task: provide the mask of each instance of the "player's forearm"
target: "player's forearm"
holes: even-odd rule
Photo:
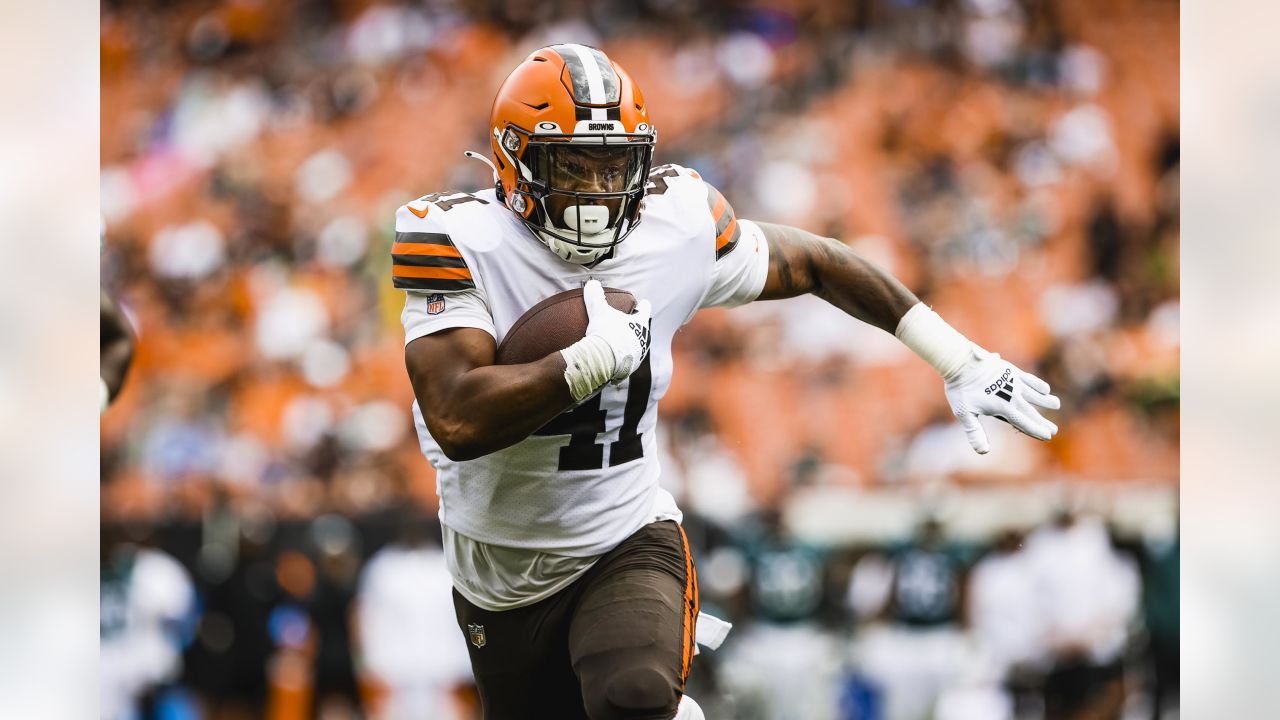
[[[915,295],[891,275],[868,261],[840,242],[788,226],[758,222],[769,243],[770,265],[768,278],[760,299],[780,299],[805,294],[817,295],[854,317],[894,334],[901,317],[918,301]]]
[[[446,456],[455,461],[474,459],[518,443],[574,404],[564,377],[565,363],[560,353],[554,353],[541,360],[523,365],[495,365],[476,368],[465,373],[441,397],[429,398],[417,395],[430,431]]]

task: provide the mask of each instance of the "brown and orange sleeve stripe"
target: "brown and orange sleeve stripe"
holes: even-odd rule
[[[709,184],[707,184],[707,198],[708,206],[715,221],[716,245],[716,256],[717,260],[733,250],[739,240],[741,232],[733,210],[721,193]]]
[[[440,233],[420,232],[397,232],[392,249],[392,273],[394,286],[399,289],[423,291],[453,291],[474,288],[474,281],[465,261],[447,234]]]

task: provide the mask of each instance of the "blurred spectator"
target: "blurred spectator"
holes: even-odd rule
[[[894,574],[888,614],[893,621],[902,625],[925,628],[952,626],[959,618],[962,564],[945,546],[941,522],[930,518],[920,528],[915,542],[897,552],[892,559]]]
[[[192,583],[186,571],[169,555],[157,549],[141,546],[123,536],[122,528],[107,526],[103,532],[100,595],[100,659],[101,717],[111,720],[129,720],[142,714],[162,713],[181,704],[181,697],[163,697],[162,691],[179,677],[182,667],[182,648],[187,643],[195,609]]]
[[[1003,670],[1008,671],[1041,662],[1045,651],[1029,558],[1022,550],[1023,537],[1011,530],[1000,537],[992,549],[971,571],[968,598],[968,622],[984,651],[990,653]]]
[[[878,573],[855,572],[854,582],[869,581],[884,591],[881,602],[875,604],[866,589],[850,588],[864,612],[878,605],[885,621],[865,629],[858,641],[857,660],[859,668],[883,693],[884,717],[890,720],[921,720],[933,716],[936,702],[946,688],[958,681],[969,655],[959,625],[963,566],[953,550],[945,546],[941,524],[934,518],[921,524],[912,542],[892,553]],[[874,557],[863,562],[879,563]]]
[[[732,540],[745,560],[750,576],[748,588],[752,616],[732,633],[727,647],[699,658],[716,664],[724,691],[732,698],[731,704],[706,703],[706,712],[725,717],[764,717],[790,720],[834,718],[838,705],[839,645],[817,622],[825,596],[824,553],[786,533],[779,511],[767,509],[735,527]]]
[[[1026,542],[1036,586],[1036,600],[1044,619],[1044,634],[1052,665],[1045,682],[1045,717],[1049,719],[1085,717],[1119,718],[1124,701],[1124,656],[1129,640],[1130,626],[1139,607],[1140,579],[1134,565],[1114,550],[1106,528],[1100,519],[1066,512],[1053,525],[1038,530]]]
[[[975,564],[969,578],[967,621],[979,651],[992,663],[994,675],[1005,689],[1018,718],[1036,714],[1043,707],[1036,695],[1040,689],[1048,657],[1040,605],[1030,555],[1023,550],[1023,534],[1009,530],[999,538],[988,554]]]
[[[361,717],[362,700],[355,674],[353,644],[350,631],[356,592],[357,575],[360,569],[360,540],[357,529],[347,519],[334,515],[324,515],[312,522],[310,532],[316,558],[316,583],[306,604],[311,625],[316,635],[312,674],[313,690],[312,717]]]
[[[433,542],[429,535],[436,527],[419,519],[403,519],[396,539],[370,558],[360,577],[356,622],[365,671],[385,688],[385,698],[371,716],[393,720],[404,718],[436,718],[440,720],[460,720],[471,715],[454,693],[471,685],[471,667],[464,638],[454,619],[450,577],[438,541]]]
[[[197,566],[204,609],[187,662],[187,675],[208,704],[207,711],[214,717],[240,717],[265,707],[268,694],[268,665],[274,653],[271,626],[272,613],[282,594],[276,568],[271,558],[269,545],[274,528],[270,524],[251,518],[241,519],[232,509],[226,496],[222,496],[201,521]]]
[[[1152,720],[1158,720],[1169,716],[1171,707],[1176,709],[1180,682],[1180,537],[1154,539],[1146,543],[1143,567],[1143,590],[1142,597],[1143,615],[1150,647]]]
[[[671,460],[665,465],[676,465],[680,469],[664,467],[664,486],[682,499],[682,506],[726,526],[731,526],[753,509],[753,501],[746,480],[735,458],[712,428],[710,416],[699,407],[670,423]],[[682,487],[672,487],[678,483]]]
[[[817,549],[808,547],[785,534],[782,528],[780,512],[767,510],[760,514],[758,532],[744,539],[743,545],[752,571],[750,587],[753,607],[757,616],[765,621],[779,623],[808,620],[815,616],[823,599],[824,577],[823,557]]]
[[[779,720],[835,720],[839,711],[839,676],[841,651],[836,638],[810,623],[782,625],[765,622],[738,628],[730,636],[731,642],[716,652],[718,656],[713,660],[720,668],[724,690],[731,700],[727,703],[709,702],[706,710],[708,717],[767,718]],[[699,660],[705,662],[709,655],[700,655]]]

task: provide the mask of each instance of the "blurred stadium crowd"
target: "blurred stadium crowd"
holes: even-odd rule
[[[809,298],[700,313],[677,337],[675,379],[662,405],[665,482],[684,507],[707,604],[738,625],[725,647],[697,661],[689,690],[713,718],[903,718],[1160,717],[1176,694],[1178,651],[1178,3],[1156,0],[813,0],[597,2],[208,0],[197,2],[104,2],[101,22],[103,281],[136,326],[138,349],[126,390],[102,421],[103,716],[128,717],[139,708],[168,717],[466,717],[475,707],[434,523],[434,479],[412,432],[399,312],[388,256],[395,206],[429,191],[485,188],[489,169],[462,157],[463,149],[487,150],[488,108],[500,80],[528,51],[555,41],[599,45],[638,80],[660,134],[656,160],[694,167],[747,217],[791,224],[842,239],[892,271],[963,333],[1047,379],[1063,400],[1059,436],[1043,446],[994,427],[992,454],[975,456],[949,415],[936,374],[891,338]]]

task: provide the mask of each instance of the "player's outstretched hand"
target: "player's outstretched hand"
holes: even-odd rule
[[[995,417],[1005,421],[1021,432],[1040,440],[1048,440],[1058,431],[1058,427],[1040,414],[1036,408],[1059,409],[1061,400],[1050,393],[1050,387],[1045,381],[1005,361],[996,353],[990,353],[974,345],[970,358],[945,384],[945,393],[954,414],[962,426],[973,449],[980,454],[989,452],[989,443],[985,432],[978,418],[983,415]]]
[[[623,313],[608,304],[601,282],[593,279],[584,285],[584,300],[588,317],[587,337],[597,336],[604,340],[612,351],[614,359],[614,369],[609,380],[616,383],[630,376],[640,365],[649,349],[651,321],[651,306],[647,299],[639,300],[632,314]]]

